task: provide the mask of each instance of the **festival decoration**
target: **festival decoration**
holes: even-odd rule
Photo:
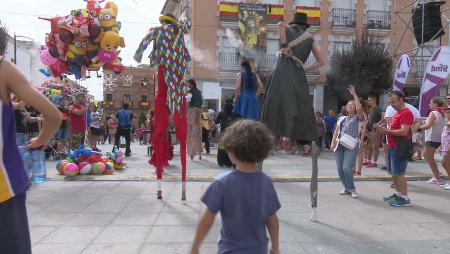
[[[173,15],[168,14],[160,17],[161,26],[152,28],[148,32],[139,45],[134,57],[136,61],[140,62],[144,52],[153,40],[153,50],[150,56],[150,65],[158,67],[158,87],[156,96],[154,100],[155,124],[154,132],[152,142],[154,149],[158,188],[157,195],[157,199],[162,199],[162,194],[161,185],[164,163],[164,157],[165,149],[168,141],[164,138],[167,134],[168,122],[169,113],[167,109],[167,92],[175,106],[173,117],[177,138],[180,142],[180,154],[182,166],[182,200],[186,200],[185,180],[186,182],[186,150],[187,128],[186,100],[185,98],[187,90],[184,77],[190,57],[184,41],[184,34],[189,32],[191,23],[187,20],[177,21]]]
[[[407,79],[411,65],[410,57],[406,54],[402,54],[398,63],[396,70],[393,87],[393,90],[398,90],[402,91],[406,84]]]
[[[77,164],[73,163],[67,163],[63,169],[63,171],[65,176],[74,176],[78,174],[79,170],[79,168]]]
[[[86,71],[99,71],[101,66],[105,70],[109,70],[117,74],[123,72],[125,68],[120,61],[118,47],[125,47],[124,39],[119,34],[121,24],[116,19],[118,12],[118,7],[116,3],[112,2],[107,2],[103,8],[99,5],[105,0],[84,0],[88,3],[85,9],[73,10],[68,16],[58,16],[51,18],[47,18],[39,17],[43,20],[49,21],[51,25],[51,30],[46,36],[46,44],[41,51],[40,55],[42,63],[47,66],[54,77],[58,77],[65,73],[69,75],[73,74],[77,80],[86,77]]]
[[[90,174],[92,169],[92,168],[91,164],[90,164],[86,162],[82,162],[78,164],[79,168],[79,174],[84,175]]]
[[[426,117],[429,112],[429,104],[434,96],[438,96],[441,87],[445,82],[449,76],[450,70],[449,66],[450,64],[450,47],[446,46],[440,47],[434,52],[427,65],[426,71],[423,78],[421,90],[420,95],[420,101],[419,110],[422,117]]]

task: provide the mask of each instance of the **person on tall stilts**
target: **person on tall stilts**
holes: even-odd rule
[[[162,200],[162,190],[161,185],[165,158],[164,154],[167,140],[161,137],[166,137],[169,121],[169,115],[167,111],[167,96],[169,93],[171,101],[175,107],[173,118],[177,138],[180,143],[180,155],[182,166],[182,200],[186,200],[185,180],[186,182],[186,150],[187,128],[186,97],[187,87],[184,80],[184,76],[187,68],[190,57],[184,41],[184,34],[189,31],[190,25],[188,19],[180,22],[171,14],[165,14],[160,17],[161,26],[151,28],[141,42],[134,56],[135,61],[141,62],[144,52],[153,40],[153,50],[150,56],[150,66],[157,66],[157,75],[158,79],[157,84],[157,93],[154,100],[154,110],[155,114],[154,119],[155,124],[152,143],[154,148],[158,188],[157,191],[157,198]]]
[[[309,87],[306,76],[306,72],[319,68],[325,63],[319,47],[314,44],[314,40],[311,34],[306,30],[310,26],[307,22],[307,15],[303,13],[295,13],[293,21],[286,25],[283,21],[278,24],[279,28],[281,48],[278,54],[278,60],[272,73],[272,77],[266,89],[265,98],[262,110],[261,119],[273,132],[275,137],[287,137],[293,140],[307,141],[313,144],[312,178],[310,187],[311,193],[311,200],[313,211],[312,220],[316,220],[315,215],[317,204],[317,178],[318,170],[317,165],[318,149],[315,143],[317,136],[317,128],[315,119],[315,115],[310,96]],[[312,52],[317,62],[308,66],[304,65],[311,52]]]
[[[202,129],[200,121],[201,114],[202,110],[203,100],[201,91],[197,87],[196,82],[193,78],[188,80],[188,85],[190,89],[188,94],[189,102],[189,106],[187,119],[188,123],[187,152],[192,161],[196,155],[199,155],[199,159],[201,159],[202,147]]]

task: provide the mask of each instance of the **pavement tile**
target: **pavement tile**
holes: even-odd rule
[[[80,213],[73,216],[64,224],[67,226],[105,226],[109,224],[117,214],[115,213]]]
[[[81,253],[83,254],[136,254],[140,253],[140,251],[142,244],[122,244],[109,243],[105,244],[89,244],[87,248]]]
[[[155,199],[154,201],[144,201],[138,200],[136,199],[130,202],[122,211],[122,212],[129,213],[156,213],[161,211],[164,205],[164,201],[158,200]]]
[[[45,238],[41,240],[41,243],[53,243],[51,244],[58,243],[66,244],[73,243],[90,243],[100,232],[104,228],[96,226],[62,226],[57,229]]]
[[[76,213],[36,213],[38,214],[33,214],[28,217],[30,217],[29,221],[29,225],[36,226],[59,226],[64,224],[68,221],[69,221],[77,215]]]
[[[449,240],[450,240],[450,223],[420,223],[418,225],[428,230],[441,235],[443,237]]]
[[[36,243],[37,243],[45,237],[47,236],[57,228],[56,226],[36,226],[30,225],[29,227],[31,240],[31,244],[33,245]]]
[[[199,218],[199,213],[171,213],[161,212],[158,217],[154,223],[154,225],[159,225],[157,226],[166,225],[172,226],[181,225],[179,226],[185,225],[189,225],[193,226],[198,224]]]
[[[135,243],[142,244],[146,238],[147,235],[150,230],[150,226],[108,226],[94,239],[93,243]]]
[[[403,241],[413,240],[417,241],[422,240],[440,240],[445,238],[449,239],[449,237],[441,236],[443,235],[433,233],[432,231],[420,226],[416,224],[407,224],[409,223],[401,225],[382,225],[378,226],[381,230],[386,231],[395,236],[394,240],[395,239]]]
[[[165,244],[151,243],[147,243],[142,246],[142,248],[140,252],[142,254],[154,254],[158,253],[171,254],[184,254],[189,253],[191,245],[186,243],[174,244]],[[200,252],[203,253],[215,253],[213,252]]]
[[[93,203],[89,201],[70,202],[66,201],[62,201],[54,204],[39,212],[50,213],[78,213],[83,211],[89,206]]]
[[[114,200],[114,198],[108,198],[110,199],[105,199],[97,200],[99,201],[93,203],[88,207],[83,211],[89,213],[104,212],[119,212],[131,201],[126,201]]]
[[[188,226],[153,226],[145,242],[148,243],[192,243],[196,231],[196,227]],[[212,232],[208,233],[211,234]]]
[[[41,243],[34,245],[32,249],[33,254],[78,254],[82,253],[83,249],[85,249],[87,245],[87,243],[80,243],[74,244],[70,243],[64,244],[54,244],[56,243],[48,244],[44,243]]]
[[[139,226],[150,226],[154,224],[156,219],[157,218],[159,214],[157,213],[127,213],[123,212],[125,213],[120,213],[111,223],[111,225],[117,225],[134,226],[132,225]]]
[[[187,201],[189,202],[182,201],[179,201],[175,202],[166,202],[164,208],[163,206],[162,212],[169,212],[178,213],[182,212],[191,213],[199,213],[205,209],[203,203],[195,201]]]

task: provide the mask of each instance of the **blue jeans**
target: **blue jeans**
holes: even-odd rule
[[[389,153],[388,151],[389,159],[389,167],[390,171],[389,173],[393,176],[401,176],[405,174],[407,166],[407,159],[401,158],[397,156],[397,153],[395,148],[389,148]]]
[[[24,133],[17,133],[16,131],[16,140],[17,146],[21,146],[25,144],[26,143],[28,139],[26,134]]]
[[[358,145],[354,150],[350,150],[339,144],[335,153],[337,168],[340,180],[344,187],[346,191],[351,192],[356,191],[353,178],[353,167],[355,166],[356,158],[359,149]]]

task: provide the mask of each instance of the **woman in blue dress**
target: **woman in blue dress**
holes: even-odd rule
[[[238,115],[245,118],[255,120],[259,120],[260,115],[259,96],[262,92],[263,88],[263,85],[257,74],[253,73],[249,60],[245,60],[240,64],[243,70],[237,74],[237,81],[235,89],[235,94],[233,112]]]

